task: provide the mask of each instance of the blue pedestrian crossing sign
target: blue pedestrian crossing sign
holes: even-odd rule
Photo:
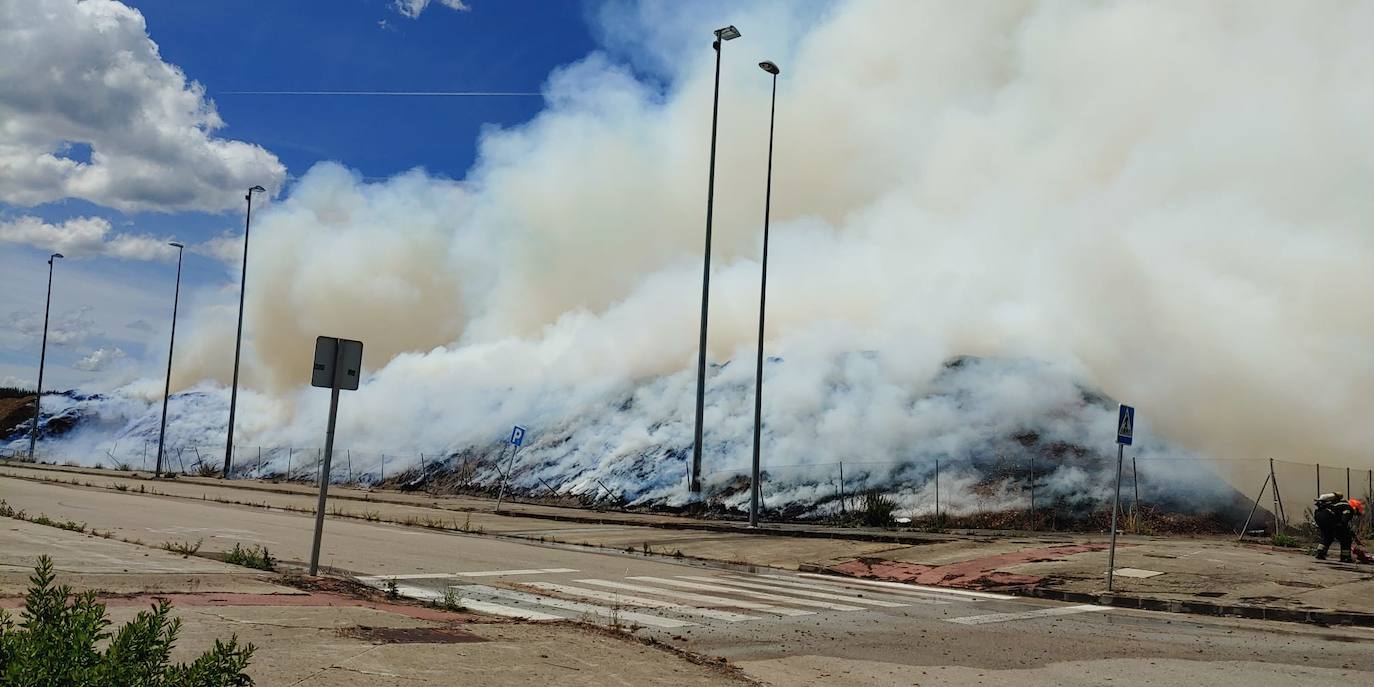
[[[1124,404],[1120,404],[1119,409],[1117,439],[1117,444],[1128,445],[1132,445],[1133,435],[1135,408]]]
[[[517,447],[521,447],[526,432],[526,428],[516,425],[513,428],[509,441],[509,443]]]

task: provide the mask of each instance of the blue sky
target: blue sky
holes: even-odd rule
[[[596,47],[587,18],[601,6],[574,0],[477,0],[460,11],[433,1],[416,17],[405,16],[391,0],[359,0],[325,3],[125,0],[142,14],[162,60],[202,86],[224,123],[213,136],[254,144],[273,154],[286,170],[279,196],[289,191],[292,181],[320,161],[339,161],[371,181],[422,166],[431,176],[461,178],[472,163],[482,128],[518,124],[534,116],[543,106],[542,97],[418,97],[233,95],[234,91],[329,90],[538,92],[551,70],[581,58]],[[163,364],[175,262],[75,254],[57,264],[53,295],[53,325],[66,333],[50,340],[46,386],[114,384],[151,373]],[[74,196],[37,204],[0,202],[0,223],[35,217],[53,225],[81,218],[106,218],[113,232],[183,240],[189,245],[241,234],[243,188],[223,187],[224,211],[141,209],[123,211]],[[0,269],[7,281],[0,300],[0,382],[31,384],[35,380],[48,248],[0,240]],[[200,252],[186,253],[183,277],[183,315],[202,298],[222,298],[237,266]],[[79,162],[89,162],[90,146],[76,140],[63,155]],[[111,362],[90,358],[98,351],[123,354]]]

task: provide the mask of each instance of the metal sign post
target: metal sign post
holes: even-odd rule
[[[317,576],[335,431],[337,410],[340,390],[357,390],[359,382],[363,344],[357,341],[322,336],[317,338],[312,379],[312,386],[332,389],[323,461],[319,476],[319,489],[309,571],[310,576]]]
[[[1107,576],[1107,590],[1112,592],[1114,583],[1114,562],[1117,537],[1117,526],[1120,502],[1120,493],[1123,464],[1124,446],[1132,444],[1135,408],[1122,404],[1119,407],[1117,436],[1118,456],[1116,467],[1116,478],[1111,525],[1111,538]]]
[[[508,443],[512,446],[511,455],[498,492],[498,499],[494,511],[499,512],[503,498],[505,489],[514,466],[516,455],[521,447],[526,431],[524,427],[517,425],[513,427]]]

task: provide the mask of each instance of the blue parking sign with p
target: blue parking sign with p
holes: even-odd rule
[[[1135,408],[1124,404],[1120,404],[1119,409],[1117,439],[1117,443],[1124,445],[1131,445],[1133,438],[1134,418]]]
[[[517,447],[521,447],[526,431],[525,427],[518,426],[514,426],[509,441],[509,443]]]

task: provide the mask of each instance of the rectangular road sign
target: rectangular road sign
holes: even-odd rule
[[[1119,409],[1117,439],[1117,443],[1124,445],[1131,445],[1133,438],[1134,418],[1135,408],[1124,404],[1120,404]]]
[[[513,427],[512,433],[510,438],[509,443],[517,447],[521,446],[526,432],[525,428],[517,425]]]
[[[326,388],[334,388],[335,384],[342,390],[357,390],[359,386],[363,347],[363,342],[332,337],[318,336],[316,344],[311,382],[312,386]],[[336,358],[341,364],[336,371],[335,365]],[[342,351],[337,349],[342,345]]]

